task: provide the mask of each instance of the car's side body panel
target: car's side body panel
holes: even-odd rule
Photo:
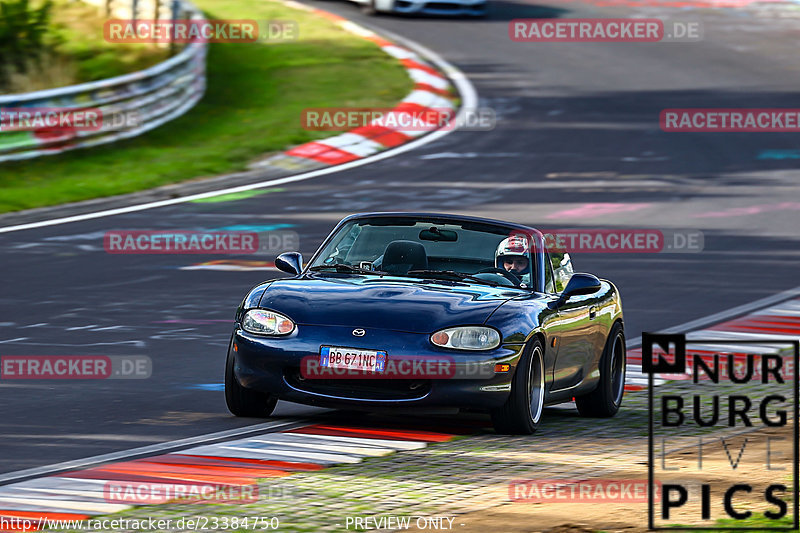
[[[485,324],[501,329],[504,339],[518,339],[522,342],[530,342],[534,335],[539,334],[544,338],[545,367],[550,370],[546,375],[548,403],[568,400],[575,395],[590,391],[596,386],[598,377],[597,369],[607,337],[614,322],[623,320],[621,305],[617,288],[610,282],[603,280],[601,290],[591,295],[576,297],[555,308],[557,296],[534,293],[528,297],[509,300],[497,309]],[[594,318],[590,318],[590,311],[594,307]]]

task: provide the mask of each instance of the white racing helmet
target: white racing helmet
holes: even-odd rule
[[[516,272],[519,275],[524,275],[530,273],[530,247],[528,238],[522,235],[513,235],[499,242],[495,255],[495,266],[499,268],[503,268],[503,264],[504,259],[509,258],[515,259],[524,258],[529,262],[523,271]]]

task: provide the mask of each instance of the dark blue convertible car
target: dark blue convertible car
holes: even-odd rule
[[[274,264],[293,277],[264,282],[250,290],[238,308],[227,357],[224,392],[229,410],[236,416],[269,417],[278,399],[339,409],[392,409],[419,410],[446,407],[484,410],[490,414],[497,432],[528,435],[536,430],[545,406],[574,400],[582,416],[611,417],[619,410],[625,381],[625,342],[622,309],[618,290],[612,283],[589,274],[574,273],[570,254],[546,249],[543,233],[523,225],[465,216],[409,213],[377,213],[352,215],[339,222],[306,266],[298,252],[283,253]]]

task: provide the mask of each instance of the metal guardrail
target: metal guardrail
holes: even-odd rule
[[[103,116],[135,116],[136,120],[120,126],[103,121],[102,127],[94,131],[78,131],[69,128],[63,129],[44,128],[32,131],[0,130],[0,162],[27,159],[56,154],[75,149],[95,146],[137,136],[181,116],[189,110],[203,97],[206,85],[206,63],[207,43],[195,42],[187,45],[177,54],[165,61],[147,69],[108,79],[59,88],[19,94],[0,95],[0,112],[5,108],[56,108],[77,111],[84,109],[99,109]],[[203,20],[201,12],[189,2],[174,0],[168,16],[173,18]],[[116,18],[143,18],[140,10],[142,2],[133,1],[127,16],[118,10],[111,10],[112,0],[101,0],[109,15]],[[162,2],[156,0],[156,13]],[[154,12],[147,18],[153,18]]]

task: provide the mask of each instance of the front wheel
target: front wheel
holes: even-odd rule
[[[533,343],[528,353],[521,358],[512,381],[511,393],[504,406],[492,411],[492,420],[496,432],[502,434],[528,435],[534,433],[539,425],[544,405],[545,379],[543,351],[541,343],[537,338]]]
[[[616,323],[612,328],[605,345],[599,365],[600,375],[600,382],[594,391],[586,395],[580,396],[575,399],[578,410],[581,415],[587,417],[613,417],[618,411],[623,397],[626,368],[626,353],[624,331],[620,324]]]
[[[269,417],[275,408],[278,399],[266,393],[246,388],[240,385],[234,373],[235,355],[233,348],[233,341],[231,340],[228,351],[225,374],[225,396],[227,407],[232,414],[238,417],[247,417],[260,418]]]

